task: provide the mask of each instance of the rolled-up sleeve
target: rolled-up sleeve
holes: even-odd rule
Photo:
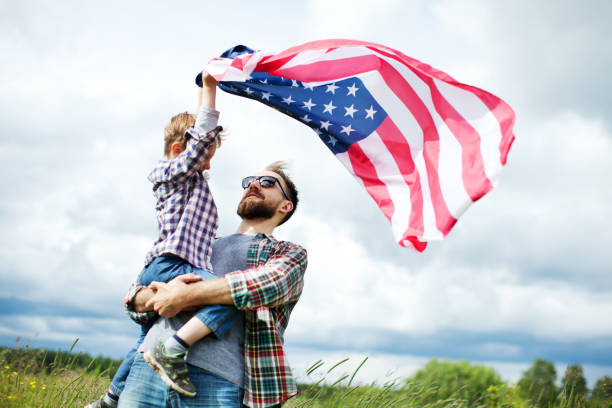
[[[284,304],[297,302],[302,292],[304,275],[307,264],[307,251],[299,245],[293,244],[284,245],[282,250],[270,257],[265,264],[243,271],[230,272],[224,276],[230,288],[235,307],[242,310],[254,310],[261,306],[270,307],[277,307]]]

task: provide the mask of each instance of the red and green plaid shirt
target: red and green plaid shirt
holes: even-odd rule
[[[267,407],[277,405],[297,394],[297,385],[293,376],[283,348],[283,337],[290,315],[302,292],[304,275],[307,264],[307,253],[303,247],[286,241],[278,241],[270,235],[260,233],[256,235],[247,252],[247,270],[228,273],[225,278],[229,285],[236,309],[245,310],[245,389],[244,404],[251,407]]]

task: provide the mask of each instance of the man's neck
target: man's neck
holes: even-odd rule
[[[256,235],[257,233],[272,234],[274,230],[277,225],[277,221],[274,219],[243,219],[238,228],[237,233],[241,234],[252,235]]]

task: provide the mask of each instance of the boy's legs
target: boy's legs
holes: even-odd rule
[[[156,258],[139,273],[137,280],[138,283],[145,286],[154,281],[167,282],[177,276],[191,272],[191,265],[181,258],[171,255],[166,256],[160,256]],[[111,407],[116,407],[118,399],[123,390],[133,362],[135,352],[143,341],[152,324],[141,326],[141,334],[135,346],[127,353],[120,366],[115,374],[107,392],[103,397],[104,405]]]
[[[187,274],[192,271],[193,266],[183,259],[174,255],[163,255],[157,257],[147,266],[140,273],[137,280],[138,283],[145,286],[154,281],[163,282],[167,282],[179,275]]]
[[[225,305],[211,305],[201,309],[171,337],[162,344],[158,344],[154,349],[145,351],[144,356],[145,360],[157,371],[164,382],[179,392],[189,396],[195,396],[195,387],[188,379],[184,359],[185,353],[191,345],[211,333],[220,339],[234,325],[238,312],[234,307]],[[193,272],[199,274],[204,280],[218,277],[211,272],[197,268],[193,268]]]
[[[141,326],[141,332],[139,337],[136,343],[132,349],[127,353],[117,371],[114,376],[112,381],[109,387],[109,389],[114,395],[118,397],[124,389],[125,383],[129,373],[130,368],[133,362],[135,354],[137,350],[144,340],[147,333],[151,326],[151,324]]]

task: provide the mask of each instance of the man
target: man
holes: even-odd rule
[[[306,249],[293,243],[275,240],[271,234],[276,227],[289,219],[297,207],[298,193],[293,183],[286,174],[281,163],[276,162],[257,175],[244,178],[242,185],[245,190],[237,211],[242,220],[236,234],[216,240],[213,249],[213,268],[215,273],[225,277],[200,282],[198,276],[190,274],[180,276],[166,284],[155,282],[147,288],[137,291],[129,305],[137,312],[156,311],[162,316],[150,330],[140,351],[152,346],[150,342],[179,327],[191,315],[179,312],[209,304],[233,305],[244,312],[244,316],[222,340],[210,336],[192,346],[187,357],[190,378],[196,387],[196,398],[185,397],[168,388],[143,360],[140,354],[136,358],[119,401],[119,407],[150,406],[166,407],[219,406],[240,406],[242,402],[249,407],[275,407],[298,392],[283,350],[283,336],[292,310],[301,295],[307,260]],[[241,386],[245,389],[243,398]]]

